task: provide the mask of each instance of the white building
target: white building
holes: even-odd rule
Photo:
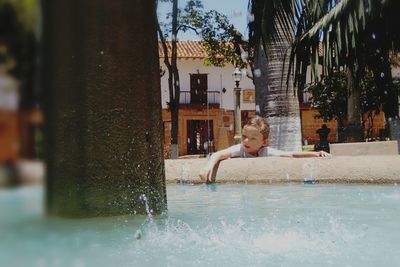
[[[232,144],[233,140],[233,112],[235,100],[233,91],[235,84],[232,75],[234,71],[234,66],[228,64],[223,67],[205,66],[204,61],[207,55],[205,50],[200,41],[179,41],[177,45],[177,66],[179,71],[180,83],[180,91],[179,138],[179,155],[207,153],[207,151],[218,150]],[[163,52],[161,44],[159,45],[160,65],[165,72],[161,79],[163,118],[165,129],[166,144],[170,144],[170,117],[167,104],[169,100],[168,75],[168,70],[164,63]],[[241,107],[243,119],[254,113],[255,107],[255,95],[253,81],[243,74],[240,82],[241,94]]]

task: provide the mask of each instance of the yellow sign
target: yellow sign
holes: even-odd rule
[[[255,103],[255,90],[253,89],[247,89],[243,90],[243,103],[246,104],[250,104]]]

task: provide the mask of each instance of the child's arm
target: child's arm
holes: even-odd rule
[[[223,149],[225,150],[221,150],[213,154],[212,155],[209,160],[207,164],[204,168],[200,173],[199,175],[202,180],[206,182],[211,182],[212,178],[213,171],[215,167],[219,162],[228,158],[231,157],[231,152],[227,149]]]
[[[322,151],[315,151],[317,152],[312,151],[306,152],[294,152],[281,155],[283,157],[303,158],[310,157],[329,157],[333,156],[331,154],[321,150]]]

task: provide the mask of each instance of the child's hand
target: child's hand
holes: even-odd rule
[[[331,154],[326,152],[322,150],[317,152],[318,153],[318,157],[332,157],[332,155]]]
[[[202,180],[203,181],[207,183],[213,182],[215,178],[215,172],[218,167],[218,165],[220,161],[228,158],[231,156],[231,152],[227,149],[225,149],[217,152],[212,155],[209,160],[205,168],[201,171],[199,175]]]
[[[200,172],[199,176],[202,181],[207,183],[211,182],[212,168],[211,168],[208,166],[207,166]]]

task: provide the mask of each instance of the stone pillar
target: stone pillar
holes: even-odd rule
[[[139,198],[140,194],[145,194],[155,214],[166,211],[165,175],[163,162],[161,104],[155,2],[150,0],[110,1],[88,0],[52,0],[42,1],[43,21],[42,54],[42,82],[45,117],[45,131],[47,162],[47,178],[46,199],[48,213],[52,215],[75,217],[105,216],[125,214],[146,214],[145,207]]]

